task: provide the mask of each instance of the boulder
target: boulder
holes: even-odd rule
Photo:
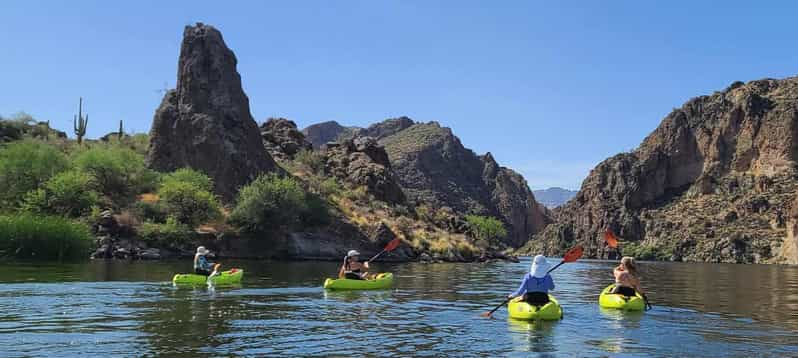
[[[150,248],[139,251],[138,256],[140,259],[147,260],[157,260],[161,259],[161,250],[157,248]]]
[[[388,156],[383,147],[378,144],[372,137],[357,137],[342,142],[338,145],[328,146],[325,152],[325,173],[337,178],[351,187],[364,186],[370,194],[379,200],[394,204],[400,204],[405,202],[405,196],[393,171]]]
[[[150,134],[150,145],[147,160],[148,166],[160,171],[171,171],[184,167],[188,167],[204,172],[213,179],[215,192],[228,202],[233,199],[239,187],[247,184],[262,173],[280,170],[265,149],[256,124],[251,115],[248,99],[242,88],[240,76],[236,69],[237,59],[225,43],[220,32],[213,27],[199,23],[185,28],[179,59],[176,89],[167,92],[155,114]]]
[[[296,124],[292,121],[282,118],[270,118],[260,126],[260,131],[264,146],[271,156],[278,161],[286,161],[294,159],[295,155],[303,150],[313,150],[312,144],[305,139],[305,135],[297,129]]]

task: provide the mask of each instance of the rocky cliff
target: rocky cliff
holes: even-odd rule
[[[274,161],[266,151],[260,138],[258,128],[250,113],[249,101],[242,88],[240,76],[236,69],[237,61],[235,55],[226,45],[220,32],[213,27],[199,23],[185,28],[179,59],[176,89],[167,92],[154,116],[147,162],[152,168],[162,171],[169,171],[184,167],[190,167],[204,172],[214,179],[215,191],[227,201],[232,200],[239,187],[248,183],[262,172],[279,170]]]
[[[312,144],[314,148],[319,148],[329,142],[333,142],[342,139],[350,138],[360,129],[356,127],[345,127],[334,121],[328,121],[309,126],[302,131],[308,141]]]
[[[796,179],[795,161],[798,153],[798,77],[781,80],[766,79],[747,83],[737,82],[720,92],[695,98],[671,112],[636,150],[607,159],[592,170],[576,197],[557,211],[556,222],[534,238],[521,252],[528,253],[542,251],[548,254],[559,254],[577,242],[584,244],[590,257],[609,257],[616,252],[603,246],[601,237],[606,227],[614,230],[624,240],[620,251],[655,259],[725,262],[767,262],[795,260],[787,226],[798,183]]]
[[[503,243],[516,248],[526,242],[531,235],[539,231],[549,222],[547,210],[536,202],[523,177],[511,170],[498,165],[490,153],[480,157],[465,147],[449,128],[442,127],[437,123],[416,123],[404,117],[376,124],[359,132],[375,135],[385,147],[393,167],[408,198],[417,204],[426,204],[438,207],[449,207],[461,214],[471,213],[494,216],[507,223],[509,235]]]

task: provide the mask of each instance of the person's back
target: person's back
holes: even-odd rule
[[[549,302],[548,292],[556,287],[552,278],[548,273],[549,267],[548,263],[545,257],[541,255],[537,255],[534,259],[529,273],[525,275],[518,289],[507,297],[511,298],[523,295],[524,301],[536,305],[542,305]]]
[[[203,246],[199,246],[194,258],[194,269],[195,273],[207,276],[212,274],[215,270],[215,265],[207,261],[206,255],[210,252]]]
[[[638,292],[642,293],[640,286],[640,281],[637,275],[637,267],[634,258],[630,257],[622,257],[621,264],[613,269],[613,274],[615,278],[615,287],[612,292],[628,296],[634,296]]]

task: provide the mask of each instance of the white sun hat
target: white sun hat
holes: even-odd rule
[[[347,257],[359,256],[361,254],[357,251],[355,250],[351,250],[347,253]]]
[[[206,255],[210,252],[203,246],[199,246],[197,249],[197,254],[204,255]]]
[[[531,275],[536,278],[544,278],[550,268],[550,266],[545,256],[541,255],[538,255],[534,257],[530,270]]]

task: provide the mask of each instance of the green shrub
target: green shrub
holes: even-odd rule
[[[300,150],[295,156],[294,162],[308,169],[314,173],[320,173],[324,170],[325,160],[324,155],[319,152],[310,150]]]
[[[178,222],[175,218],[169,216],[164,223],[158,223],[144,222],[138,229],[138,236],[143,240],[153,242],[161,242],[171,244],[177,244],[187,242],[191,238],[192,232],[191,228]]]
[[[672,254],[672,252],[665,247],[653,245],[648,245],[636,242],[625,242],[621,248],[621,251],[624,256],[630,256],[634,257],[638,260],[669,260]]]
[[[220,216],[220,205],[216,197],[210,191],[205,190],[198,186],[196,182],[180,181],[173,178],[163,182],[159,190],[159,196],[169,216],[174,217],[179,223],[193,227],[206,222]]]
[[[492,240],[506,236],[507,232],[502,222],[494,217],[473,215],[467,215],[465,218],[469,228],[470,233],[476,238],[484,241],[490,244]]]
[[[170,173],[166,174],[161,177],[161,187],[176,182],[185,182],[191,184],[198,189],[210,192],[213,190],[213,182],[210,177],[203,173],[189,168],[182,168]]]
[[[117,207],[124,207],[131,203],[137,194],[154,190],[157,180],[157,174],[146,168],[143,156],[130,149],[112,145],[99,145],[87,150],[79,151],[74,160],[75,167],[87,173],[92,176],[99,192],[112,202],[108,203]]]
[[[322,226],[328,224],[330,220],[327,201],[317,195],[310,193],[306,193],[306,209],[304,213],[302,213],[300,218],[301,224],[312,227]]]
[[[235,206],[230,216],[230,222],[245,232],[254,233],[263,233],[283,226],[294,227],[300,224],[315,225],[326,222],[328,214],[326,203],[317,197],[307,194],[295,179],[271,174],[261,176],[251,183],[240,190]]]
[[[134,205],[133,209],[137,216],[144,219],[144,220],[156,223],[164,223],[166,220],[168,215],[167,210],[161,202],[137,201]]]
[[[27,192],[34,190],[55,175],[67,168],[68,163],[66,157],[54,147],[41,142],[27,141],[13,142],[0,148],[0,189],[0,208],[10,209],[18,207]]]
[[[93,189],[92,177],[82,172],[72,170],[60,173],[50,179],[40,188],[27,193],[22,206],[24,210],[39,214],[52,215],[61,215],[74,218],[88,214],[92,207],[97,204],[98,196]]]
[[[2,256],[20,259],[62,260],[87,258],[92,241],[88,228],[84,225],[58,217],[36,216],[28,214],[10,216],[0,216],[0,251]]]

